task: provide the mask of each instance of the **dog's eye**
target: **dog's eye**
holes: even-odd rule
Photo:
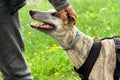
[[[55,17],[59,17],[58,13],[56,12],[51,14],[51,15]]]

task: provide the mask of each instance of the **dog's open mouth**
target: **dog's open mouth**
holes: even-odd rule
[[[42,22],[44,23],[39,24],[41,23],[31,23],[31,27],[34,28],[39,29],[42,30],[40,29],[47,30],[54,30],[55,28],[56,27],[52,24],[48,24],[50,23]]]

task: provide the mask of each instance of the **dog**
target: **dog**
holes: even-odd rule
[[[74,24],[74,18],[70,17],[69,18],[69,24],[65,25],[61,19],[60,18],[57,11],[55,10],[44,11],[34,10],[30,10],[30,14],[32,18],[33,19],[44,23],[40,24],[31,24],[31,27],[43,32],[49,35],[58,41],[62,48],[66,49],[66,46],[70,44],[72,42],[76,35],[78,31],[80,32],[80,35],[78,39],[74,45],[69,50],[65,50],[75,67],[77,69],[78,69],[83,65],[85,61],[88,56],[94,41],[95,40],[91,37],[79,31],[78,29]],[[101,41],[101,46],[100,53],[91,71],[89,76],[89,80],[113,80],[114,71],[116,66],[116,56],[115,43],[113,39],[105,39]]]

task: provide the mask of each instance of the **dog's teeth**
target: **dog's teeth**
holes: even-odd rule
[[[35,23],[32,22],[31,25],[31,27],[38,29],[41,28],[39,29],[43,29],[50,30],[54,28],[53,26],[47,23],[41,23],[43,24]]]

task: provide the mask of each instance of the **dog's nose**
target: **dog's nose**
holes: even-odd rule
[[[30,10],[29,13],[31,16],[35,14],[35,11]]]

